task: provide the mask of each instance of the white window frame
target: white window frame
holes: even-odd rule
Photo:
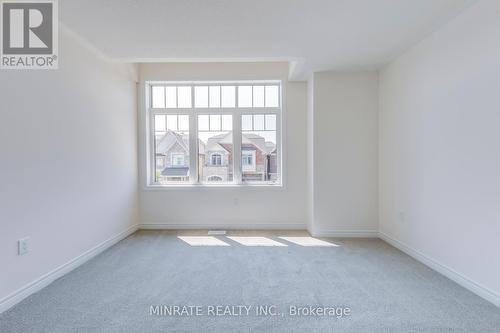
[[[147,116],[146,129],[148,146],[147,153],[148,157],[147,168],[147,188],[162,188],[190,186],[256,186],[283,187],[284,172],[283,163],[284,150],[282,140],[284,135],[282,125],[285,112],[283,104],[284,96],[282,80],[254,80],[250,81],[200,81],[192,82],[182,81],[178,82],[158,81],[146,81],[146,112]],[[198,116],[204,114],[232,114],[233,154],[233,181],[222,184],[213,184],[200,181],[198,173]],[[181,183],[162,184],[155,182],[155,174],[154,119],[155,115],[189,115],[189,182]],[[248,115],[272,114],[276,115],[276,145],[278,150],[277,159],[278,180],[274,181],[260,181],[254,182],[242,180],[242,136],[241,119],[243,114]],[[279,107],[238,107],[238,86],[277,86],[279,90]],[[200,108],[195,107],[195,86],[235,86],[235,107],[228,108],[224,107],[214,107]],[[191,87],[191,108],[152,108],[152,90],[153,86],[187,86]],[[222,96],[219,101],[222,103]],[[178,95],[176,100],[178,104]]]

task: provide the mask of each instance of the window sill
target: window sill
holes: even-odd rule
[[[188,190],[201,190],[224,189],[229,189],[252,190],[284,190],[285,188],[283,184],[257,184],[248,183],[244,184],[182,184],[160,185],[148,185],[143,188],[143,191],[165,191]]]

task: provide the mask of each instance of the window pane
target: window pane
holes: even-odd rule
[[[192,107],[191,100],[191,87],[181,86],[177,87],[178,93],[178,108],[190,108]]]
[[[232,129],[232,116],[230,115],[222,115],[222,130],[225,131],[231,131]]]
[[[176,87],[166,87],[166,107],[169,108],[177,108],[177,94]]]
[[[266,86],[265,89],[265,106],[268,107],[279,107],[279,87],[277,86]]]
[[[166,119],[165,115],[155,115],[155,131],[160,132],[165,132],[166,130]]]
[[[179,115],[178,118],[178,126],[179,131],[188,131],[189,129],[189,116],[187,115]]]
[[[253,128],[253,124],[252,115],[242,115],[242,130],[252,130]]]
[[[210,130],[213,131],[220,131],[221,129],[221,115],[210,115]]]
[[[209,116],[207,115],[199,115],[198,118],[198,130],[207,131],[209,130]]]
[[[266,115],[265,118],[265,129],[268,130],[276,130],[276,115]]]
[[[254,115],[254,124],[253,129],[256,130],[263,130],[265,129],[264,122],[264,115]]]
[[[254,86],[253,89],[253,107],[264,107],[264,86]]]
[[[164,108],[165,106],[165,88],[161,86],[153,86],[152,89],[152,107],[155,108]]]
[[[189,119],[184,115],[157,115],[155,118],[155,129],[162,128],[159,123],[166,120],[166,131],[155,131],[155,173],[154,178],[156,183],[162,184],[181,183],[185,183],[189,181],[189,175],[190,171],[189,164],[189,131],[175,130],[173,128],[177,128],[177,120],[188,123],[182,126],[189,128]]]
[[[220,106],[220,87],[218,86],[210,86],[209,89],[209,95],[210,93],[209,100],[210,103],[209,107],[212,108],[219,108]]]
[[[267,116],[277,117],[273,115],[242,115],[242,144],[241,148],[242,154],[242,182],[256,182],[275,183],[279,182],[279,178],[278,161],[277,134],[276,130],[269,130],[265,129],[265,120]],[[249,123],[253,116],[253,128]],[[249,131],[245,128],[251,128]],[[245,122],[243,119],[247,119]]]
[[[177,115],[167,115],[167,130],[171,130],[175,131],[178,130],[177,117]]]
[[[238,89],[238,106],[241,107],[252,107],[252,86],[239,86]]]
[[[229,108],[235,107],[235,86],[223,86],[221,87],[222,95],[222,107],[224,108],[231,107]]]
[[[232,158],[233,149],[232,132],[228,130],[220,130],[220,125],[221,121],[228,124],[232,124],[232,115],[208,115],[210,116],[199,115],[198,122],[199,178],[200,183],[223,183],[232,182],[233,178],[233,156]],[[203,130],[200,124],[206,121],[201,119],[206,116],[210,121],[210,128],[219,128],[219,130]],[[219,125],[213,125],[217,123]]]
[[[195,89],[195,107],[198,108],[207,108],[208,106],[208,86],[196,86]]]

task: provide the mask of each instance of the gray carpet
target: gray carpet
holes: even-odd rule
[[[333,332],[500,332],[500,309],[485,301],[385,243],[375,239],[322,239],[339,246],[303,246],[306,239],[296,240],[279,238],[284,233],[243,233],[241,239],[222,236],[206,239],[180,239],[175,232],[140,231],[0,315],[0,332],[256,332]],[[350,307],[351,315],[340,318],[333,316],[289,316],[289,306]],[[174,316],[150,314],[150,305],[200,306],[203,316]],[[215,316],[207,314],[208,305],[245,305],[253,307],[248,316]],[[276,306],[276,316],[256,316],[254,310],[259,305]],[[206,241],[226,246],[203,246]],[[249,236],[264,236],[265,238],[244,238]],[[200,246],[192,245],[200,241]]]

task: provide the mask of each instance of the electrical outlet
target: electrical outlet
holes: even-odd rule
[[[238,206],[239,204],[239,199],[238,198],[234,198],[233,200],[233,204],[234,206]]]
[[[29,252],[30,248],[29,244],[30,240],[29,236],[24,238],[18,240],[18,255],[23,255]]]

